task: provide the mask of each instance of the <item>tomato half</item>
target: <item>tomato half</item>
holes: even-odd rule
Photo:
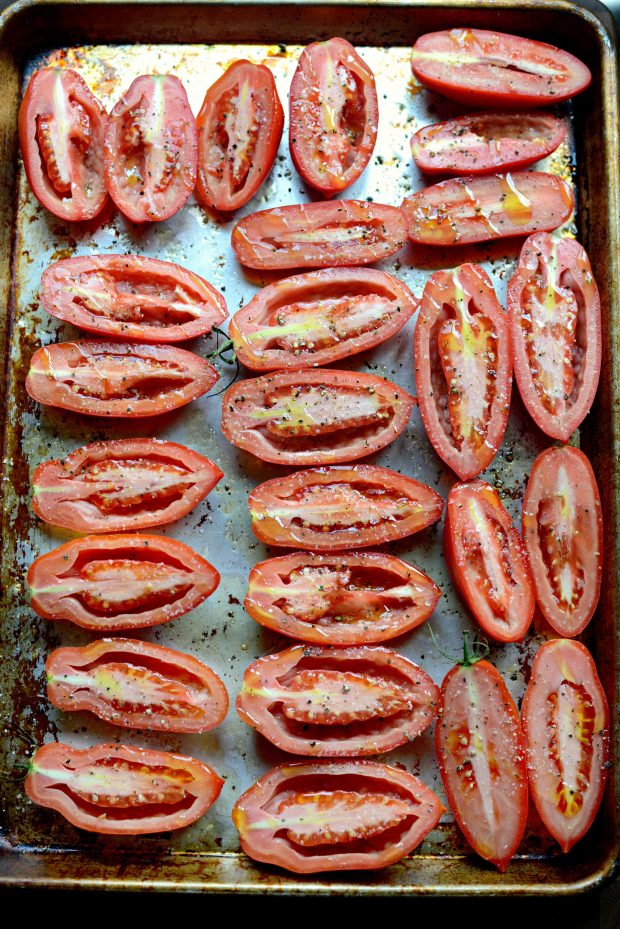
[[[516,380],[526,408],[539,427],[549,436],[566,442],[585,417],[594,401],[600,374],[602,346],[600,298],[587,254],[581,245],[572,239],[559,239],[543,233],[527,239],[523,246],[516,272],[509,283],[507,306],[512,337]]]
[[[251,492],[248,499],[253,531],[260,540],[268,544],[326,552],[362,548],[402,538],[426,528],[441,517],[443,502],[441,496],[424,484],[388,469],[370,465],[355,465],[348,467],[326,467],[300,471],[286,477],[266,481]]]
[[[252,198],[266,179],[272,167],[281,138],[283,126],[283,111],[272,72],[267,67],[244,60],[239,60],[232,63],[221,77],[208,89],[197,119],[198,139],[198,174],[196,192],[201,201],[208,207],[224,211],[232,211],[242,206]]]
[[[268,462],[295,465],[314,465],[344,462],[366,456],[388,445],[398,437],[408,423],[416,399],[393,383],[375,375],[338,370],[308,370],[274,373],[235,384],[224,393],[222,408],[222,433],[231,443]]]
[[[477,29],[461,28],[425,34],[417,39],[412,52],[412,70],[418,80],[426,86],[445,96],[462,103],[483,107],[502,107],[513,109],[526,105],[536,107],[557,103],[581,92],[591,84],[591,73],[584,63],[569,53],[548,44],[504,33]]]
[[[224,782],[211,767],[198,760],[181,755],[116,744],[100,744],[81,751],[59,741],[41,746],[33,756],[25,783],[26,793],[33,802],[61,813],[74,826],[87,831],[110,835],[133,835],[168,831],[190,825],[206,813],[218,797]]]
[[[279,653],[258,659],[246,669],[236,705],[240,718],[281,749],[296,754],[319,757],[364,756],[388,751],[416,738],[430,725],[438,711],[439,689],[422,669],[391,649],[377,646],[360,646],[356,648],[326,648],[297,644]]]
[[[501,503],[497,491],[484,481],[476,480],[465,484],[455,484],[449,494],[444,527],[444,555],[456,587],[477,621],[487,634],[497,641],[504,642],[521,641],[530,626],[535,608],[534,586],[525,547],[508,514]]]
[[[547,113],[486,113],[482,112],[458,117],[424,127],[416,132],[411,140],[413,158],[418,168],[428,174],[480,175],[498,171],[520,169],[530,165],[554,152],[565,138],[567,129],[564,121]]]
[[[233,229],[231,241],[234,252],[241,264],[258,270],[365,265],[388,257],[400,249],[407,239],[407,221],[402,211],[396,207],[358,200],[336,200],[329,202],[318,202],[278,207],[253,213],[238,222]]]
[[[204,279],[176,264],[136,255],[90,255],[61,260],[50,266],[43,274],[41,284],[41,304],[50,315],[94,334],[133,341],[165,343],[181,341],[205,334],[226,320],[228,314],[224,297]]]
[[[326,195],[337,193],[349,186],[361,175],[370,160],[376,141],[379,118],[379,110],[374,75],[349,42],[341,38],[332,38],[326,41],[312,43],[303,50],[291,83],[289,136],[292,161],[305,182]]]
[[[103,151],[106,113],[81,76],[72,69],[45,67],[35,72],[30,80],[19,110],[18,123],[20,145],[27,178],[33,192],[41,204],[60,219],[71,221],[90,220],[97,216],[106,204],[108,197],[104,176]]]
[[[177,77],[169,74],[145,75],[136,78],[112,110],[105,130],[105,172],[108,189],[114,203],[129,220],[137,223],[166,220],[179,211],[193,191],[196,182],[198,141],[196,125],[183,85]]]
[[[334,555],[303,552],[270,559],[254,566],[250,573],[244,607],[251,617],[261,624],[292,638],[315,643],[341,646],[378,643],[412,630],[428,619],[439,601],[440,591],[431,579],[411,565],[393,556],[373,552],[339,553]]]
[[[122,418],[151,416],[178,408],[206,393],[218,380],[218,373],[212,365],[194,353],[176,347],[99,341],[50,344],[37,350],[32,357],[25,387],[31,397],[42,404],[91,415]]]
[[[119,639],[99,639],[81,648],[69,647],[55,649],[46,661],[47,697],[59,709],[69,711],[88,711],[105,721],[122,727],[174,732],[200,733],[213,729],[221,724],[228,710],[228,695],[222,681],[210,668],[191,656],[166,647],[137,640]]]
[[[48,620],[68,620],[81,627],[97,631],[110,631],[145,628],[175,619],[191,611],[212,594],[219,584],[220,575],[213,566],[184,543],[161,536],[142,534],[93,535],[71,541],[36,559],[28,570],[27,581],[30,593],[30,604],[37,614]]]
[[[547,621],[558,635],[569,637],[579,634],[590,621],[598,603],[602,576],[603,544],[603,528],[600,497],[595,477],[589,461],[581,451],[568,446],[547,449],[535,460],[524,497],[522,514],[523,536],[531,565],[537,602]]]
[[[522,707],[522,716],[528,756],[528,767],[531,796],[542,821],[565,853],[586,833],[594,820],[603,796],[608,772],[610,718],[606,696],[599,679],[594,661],[585,646],[573,640],[557,639],[547,642],[537,650]]]
[[[324,871],[379,869],[392,864],[411,852],[437,824],[444,809],[436,795],[417,778],[405,770],[371,761],[357,760],[290,763],[273,768],[237,800],[231,816],[239,832],[243,851],[253,859],[275,865],[297,873],[314,873]]]
[[[33,475],[33,508],[36,514],[48,523],[78,532],[112,532],[133,531],[173,522],[190,512],[213,488],[224,474],[208,459],[184,446],[154,439],[124,439],[90,444],[78,449],[62,460],[49,460],[38,466]]]
[[[501,445],[507,424],[512,383],[512,355],[508,320],[497,299],[492,283],[482,268],[470,263],[449,271],[439,271],[432,275],[425,286],[414,336],[414,360],[418,401],[426,432],[437,454],[464,480],[475,477],[492,462]]]

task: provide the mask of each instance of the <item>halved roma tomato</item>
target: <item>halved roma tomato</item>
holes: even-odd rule
[[[42,404],[91,415],[122,418],[151,416],[178,408],[206,393],[218,379],[218,372],[210,363],[193,353],[176,347],[99,341],[50,344],[37,350],[32,357],[25,387],[31,397]]]
[[[573,193],[568,184],[557,176],[540,172],[517,172],[477,177],[462,177],[446,180],[413,194],[405,199],[400,206],[409,223],[409,238],[416,243],[442,246],[485,241],[515,236],[525,236],[540,230],[553,230],[563,224],[571,215],[574,205]]]
[[[101,212],[108,198],[104,175],[104,137],[107,115],[80,75],[72,69],[45,67],[35,72],[31,78],[20,107],[18,121],[20,144],[27,178],[33,192],[41,204],[59,218],[70,221],[91,220]]]
[[[431,615],[441,596],[439,589],[430,578],[411,565],[393,556],[373,552],[339,553],[334,555],[303,552],[270,559],[254,566],[250,573],[244,606],[250,616],[262,625],[293,638],[318,644],[351,645],[378,643],[402,634],[420,625]]]
[[[444,527],[444,556],[453,577],[455,585],[477,621],[488,635],[500,642],[521,641],[530,626],[535,608],[534,586],[525,546],[500,500],[497,491],[484,481],[476,480],[465,484],[456,483],[449,494]]]
[[[63,460],[49,460],[38,466],[33,475],[33,508],[36,514],[48,523],[78,532],[118,532],[142,529],[173,522],[190,512],[213,488],[224,474],[208,459],[184,446],[155,439],[124,439],[95,443],[78,449]]]
[[[253,490],[248,497],[253,532],[264,543],[292,548],[327,552],[362,548],[402,538],[426,528],[442,516],[443,498],[429,487],[408,477],[388,469],[370,465],[354,465],[349,467],[326,467],[300,471],[286,477],[268,480]]]
[[[275,373],[234,384],[223,396],[221,425],[224,436],[233,444],[268,462],[295,465],[314,465],[344,462],[366,456],[388,445],[398,437],[408,423],[416,399],[394,383],[373,375],[339,370],[308,370]]]
[[[439,271],[432,275],[425,286],[414,336],[414,362],[419,406],[426,432],[437,454],[464,480],[475,477],[492,462],[501,445],[508,420],[512,382],[512,355],[508,322],[495,294],[492,283],[481,267],[467,263],[451,271]]]
[[[544,233],[528,238],[523,246],[516,272],[509,283],[507,308],[510,321],[516,380],[526,408],[539,427],[549,436],[566,442],[587,414],[594,400],[600,375],[602,344],[599,294],[587,254],[581,245],[572,239],[560,239]]]
[[[547,113],[523,112],[519,113],[479,113],[462,116],[424,127],[416,132],[411,140],[413,158],[418,168],[428,174],[476,175],[493,173],[501,169],[508,170],[524,168],[554,152],[566,136],[567,129],[564,121]]]
[[[176,264],[136,255],[90,255],[61,260],[50,266],[43,274],[41,284],[41,304],[50,315],[95,334],[139,342],[177,342],[203,335],[226,320],[228,314],[224,297],[204,279]]]
[[[558,635],[569,637],[579,634],[590,621],[598,603],[602,576],[603,542],[603,529],[599,491],[590,462],[582,452],[572,447],[548,448],[535,460],[524,497],[522,514],[523,534],[532,571],[537,602],[547,621]]]
[[[26,793],[33,802],[61,813],[73,825],[86,831],[112,835],[131,835],[169,831],[189,825],[205,814],[218,797],[224,782],[211,767],[198,760],[181,755],[116,744],[100,744],[84,750],[76,749],[60,741],[41,746],[33,756],[25,782]]]
[[[234,252],[241,264],[258,270],[364,265],[386,258],[400,249],[407,239],[407,221],[402,211],[396,207],[358,200],[335,200],[330,202],[308,203],[278,207],[253,213],[238,222],[233,229],[231,241]]]
[[[273,768],[237,800],[232,812],[233,822],[239,831],[243,851],[253,859],[275,865],[297,873],[346,870],[368,870],[386,867],[410,853],[439,822],[443,808],[437,796],[417,778],[403,769],[364,760],[290,763]]]
[[[608,771],[610,718],[607,700],[591,655],[581,643],[567,639],[556,639],[547,642],[537,650],[522,707],[522,716],[527,748],[530,787],[532,798],[542,821],[565,853],[586,833],[594,820],[603,796]]]
[[[135,79],[128,90],[111,111],[105,133],[105,174],[109,192],[116,206],[132,222],[162,221],[171,217],[183,206],[193,191],[196,182],[198,139],[196,125],[183,85],[177,77],[169,74],[143,75]]]
[[[47,697],[59,709],[69,711],[89,711],[104,721],[123,727],[182,733],[206,732],[220,725],[228,711],[228,695],[223,683],[213,670],[191,656],[166,647],[137,640],[116,638],[98,640],[80,648],[58,648],[51,653],[46,662]]]
[[[246,204],[258,190],[269,174],[280,142],[283,126],[283,111],[272,72],[266,66],[254,64],[246,60],[239,60],[232,63],[221,77],[208,89],[197,119],[198,139],[198,174],[196,191],[199,198],[206,206],[224,211],[232,211]]]
[[[430,677],[419,667],[393,650],[377,646],[362,646],[355,648],[324,648],[299,644],[278,653],[258,659],[246,669],[236,705],[240,718],[259,732],[280,749],[296,754],[321,757],[362,756],[381,753],[413,740],[427,728],[437,714],[440,692]]]
[[[557,103],[583,91],[591,82],[591,73],[584,63],[569,53],[548,44],[509,34],[479,29],[459,28],[421,35],[413,47],[411,66],[416,78],[426,86],[445,96],[463,103],[484,107],[520,108],[524,105],[536,107]]]
[[[290,87],[290,121],[289,132],[291,156],[297,170],[308,184],[327,195],[340,192],[357,180],[367,165],[374,149],[378,129],[379,113],[374,74],[349,42],[341,38],[332,38],[326,41],[312,43],[303,50]]]
[[[71,541],[36,559],[29,568],[27,577],[32,609],[47,620],[68,620],[83,628],[100,631],[144,628],[172,620],[191,611],[212,594],[219,584],[220,575],[213,566],[184,543],[161,536],[145,534],[126,534],[122,535],[93,535]]]

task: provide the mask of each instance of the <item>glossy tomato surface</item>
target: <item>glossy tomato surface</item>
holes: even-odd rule
[[[244,60],[239,60],[232,63],[221,77],[208,89],[197,119],[198,137],[198,166],[197,195],[206,206],[224,211],[232,211],[242,206],[252,198],[269,175],[279,144],[283,127],[283,111],[272,72],[267,67]]]
[[[169,621],[190,612],[212,594],[219,584],[220,575],[213,566],[184,543],[161,536],[145,534],[124,534],[120,535],[93,535],[71,541],[36,559],[30,567],[27,576],[31,606],[37,614],[48,620],[68,620],[83,628],[99,631],[111,631],[143,628]]]
[[[252,300],[232,317],[229,328],[229,336],[233,341],[238,359],[247,367],[256,371],[291,370],[328,364],[377,346],[400,330],[417,309],[418,301],[404,283],[392,275],[370,268],[327,268],[290,277],[266,286],[256,294]]]
[[[417,778],[403,769],[364,760],[342,761],[332,761],[291,763],[273,768],[238,799],[233,810],[233,820],[239,832],[243,851],[253,859],[275,865],[297,873],[350,870],[367,870],[383,868],[399,860],[412,851],[437,824],[444,809],[436,795]]]
[[[206,813],[218,797],[224,782],[212,768],[200,761],[181,755],[116,744],[100,744],[84,750],[76,749],[60,741],[41,746],[33,756],[25,783],[26,793],[33,802],[61,813],[74,826],[87,831],[110,835],[133,835],[168,831],[190,825]]]
[[[291,155],[296,168],[308,184],[328,196],[340,192],[357,180],[367,165],[374,149],[378,129],[379,111],[374,74],[347,40],[336,37],[326,41],[312,43],[303,50],[291,84],[289,137]]]
[[[97,335],[139,342],[177,342],[203,335],[226,320],[228,314],[224,297],[204,279],[176,264],[136,255],[92,255],[64,259],[51,265],[43,274],[41,284],[41,304],[50,315]]]
[[[427,527],[440,519],[443,507],[443,498],[429,487],[403,475],[385,468],[360,464],[351,466],[324,467],[297,472],[287,477],[271,479],[258,486],[248,497],[253,533],[266,544],[325,552],[363,548],[406,537]]]
[[[377,646],[361,646],[354,648],[326,648],[297,644],[281,652],[258,659],[247,668],[236,706],[241,719],[254,728],[280,749],[296,754],[321,757],[364,756],[388,751],[417,737],[430,725],[438,710],[439,690],[432,680],[422,669],[391,649]]]
[[[572,239],[559,239],[547,234],[538,234],[527,239],[523,246],[516,272],[509,283],[507,307],[510,321],[516,380],[526,408],[539,427],[550,437],[566,442],[582,422],[594,401],[600,375],[602,344],[600,299],[587,254],[581,245]]]
[[[588,832],[600,805],[608,774],[610,710],[591,654],[581,643],[568,639],[555,639],[545,643],[536,653],[522,707],[523,726],[526,740],[531,796],[542,821],[565,853]]]
[[[438,271],[432,275],[425,286],[414,336],[414,363],[419,406],[426,432],[436,452],[463,481],[475,477],[492,462],[501,445],[507,425],[512,383],[512,355],[508,322],[488,276],[479,266],[467,264],[450,271]]]

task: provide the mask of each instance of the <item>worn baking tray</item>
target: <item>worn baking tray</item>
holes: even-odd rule
[[[574,182],[579,209],[564,233],[577,234],[589,252],[601,292],[604,324],[603,374],[597,402],[578,438],[595,465],[603,497],[606,539],[605,580],[600,608],[584,639],[594,652],[616,719],[618,668],[617,619],[618,478],[615,467],[619,428],[618,264],[620,253],[617,176],[619,158],[615,37],[609,13],[595,0],[582,7],[561,0],[337,3],[144,3],[40,0],[15,4],[0,18],[0,287],[2,291],[3,436],[2,575],[4,602],[0,623],[0,680],[3,748],[0,835],[0,884],[103,888],[299,893],[460,894],[568,893],[588,888],[611,874],[618,854],[617,779],[612,770],[604,806],[592,831],[568,857],[558,855],[532,815],[522,850],[503,877],[468,852],[449,815],[410,858],[382,872],[301,878],[254,864],[240,854],[229,812],[237,794],[283,756],[244,726],[232,710],[221,729],[203,736],[163,736],[115,731],[83,714],[72,716],[52,711],[45,698],[43,663],[52,645],[87,642],[84,631],[43,622],[29,610],[24,593],[24,572],[34,556],[66,540],[68,534],[41,526],[29,509],[29,476],[39,460],[65,453],[94,438],[152,434],[184,442],[215,459],[227,474],[211,497],[166,533],[185,540],[214,561],[223,579],[217,595],[189,616],[142,635],[203,657],[223,676],[234,699],[243,670],[252,658],[290,643],[255,626],[241,606],[249,567],[268,553],[251,535],[244,496],[254,484],[279,472],[231,448],[218,431],[221,398],[209,398],[152,422],[109,424],[39,408],[24,395],[24,373],[33,350],[42,342],[74,337],[75,331],[46,317],[38,302],[39,274],[50,261],[73,254],[124,250],[178,261],[205,276],[225,292],[232,313],[269,278],[240,270],[229,248],[230,221],[205,212],[192,202],[171,221],[140,230],[110,211],[100,223],[65,225],[40,208],[28,190],[16,147],[16,113],[23,85],[34,68],[51,60],[79,69],[108,106],[139,72],[173,69],[186,85],[195,113],[206,89],[227,62],[240,56],[269,61],[284,100],[300,46],[339,33],[354,42],[377,74],[381,110],[380,138],[370,167],[349,194],[398,204],[405,192],[424,185],[411,164],[408,139],[415,127],[453,112],[452,104],[421,91],[410,78],[409,51],[419,33],[460,25],[493,28],[555,42],[585,60],[593,72],[592,88],[560,111],[571,121],[570,142],[545,164]],[[31,743],[60,737],[78,745],[109,739],[179,750],[210,761],[227,779],[220,801],[198,824],[180,833],[136,839],[105,838],[78,832],[52,812],[33,807],[24,796],[18,773]],[[381,266],[400,275],[418,295],[431,271],[470,260],[483,262],[503,299],[519,244],[506,243],[438,251],[407,248]],[[499,487],[513,516],[518,515],[525,477],[534,456],[549,442],[534,429],[515,395],[503,451],[485,476]],[[441,556],[440,532],[435,528],[391,548],[427,571],[441,584],[445,597],[430,623],[447,651],[456,654],[468,619],[448,584]],[[404,436],[373,460],[404,470],[447,493],[452,478],[433,453],[416,412]],[[351,367],[380,372],[413,390],[410,327],[386,347],[356,358]],[[243,212],[310,197],[290,163],[285,135],[272,177]],[[523,646],[496,647],[492,654],[518,700],[522,695],[531,657],[545,632],[537,627]],[[424,626],[395,644],[440,680],[449,667]],[[406,765],[441,793],[429,733],[388,760]],[[211,337],[191,346],[203,355],[213,348]]]

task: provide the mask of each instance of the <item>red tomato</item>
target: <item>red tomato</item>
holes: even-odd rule
[[[33,475],[33,508],[36,514],[48,523],[78,532],[112,532],[133,531],[173,522],[190,512],[213,488],[224,474],[208,459],[184,446],[153,439],[124,439],[95,443],[78,449],[63,460],[49,460],[38,466]]]
[[[238,799],[232,813],[234,823],[239,831],[243,851],[253,859],[282,867],[297,873],[346,870],[368,870],[387,867],[411,852],[437,824],[444,809],[436,795],[417,778],[405,770],[366,760],[344,761],[299,762],[276,766]]]
[[[512,355],[508,323],[488,276],[478,265],[465,264],[452,271],[439,271],[432,275],[425,286],[414,336],[414,361],[419,406],[426,432],[437,454],[464,480],[475,477],[493,461],[501,445],[507,424],[512,383]]]
[[[37,350],[32,357],[25,387],[31,397],[42,404],[91,415],[121,418],[150,416],[176,409],[206,393],[218,379],[218,373],[212,365],[193,353],[176,347],[99,341],[83,341],[51,344]]]
[[[602,346],[600,299],[587,254],[576,241],[542,234],[530,237],[523,245],[517,269],[509,284],[507,306],[510,322],[516,378],[524,404],[539,427],[549,436],[566,442],[582,422],[594,401],[600,375]]]
[[[418,80],[431,89],[458,102],[483,107],[503,107],[516,110],[524,105],[535,107],[555,104],[581,92],[591,84],[591,73],[584,63],[572,55],[551,45],[518,36],[478,29],[459,28],[426,34],[417,39],[412,52],[412,70]]]
[[[32,801],[61,813],[73,825],[86,831],[110,835],[132,835],[168,831],[189,825],[205,814],[218,797],[224,782],[207,764],[186,756],[116,744],[100,744],[81,751],[60,741],[41,746],[33,756],[25,783],[26,793]]]
[[[20,144],[25,170],[31,189],[41,204],[59,218],[70,221],[91,220],[101,212],[108,198],[104,175],[103,152],[104,137],[107,115],[80,75],[72,69],[45,67],[35,72],[31,78],[20,107],[18,121]]]
[[[409,223],[409,238],[416,243],[442,246],[485,241],[514,236],[525,236],[540,230],[552,230],[563,224],[572,214],[574,203],[573,192],[565,181],[553,175],[539,172],[516,172],[478,177],[453,178],[441,182],[407,197],[400,206]]]
[[[283,751],[315,757],[364,756],[385,752],[413,740],[428,727],[437,713],[440,692],[430,677],[419,667],[390,649],[377,646],[362,646],[355,648],[326,648],[297,644],[279,653],[258,659],[246,669],[236,705],[240,718]]]
[[[441,517],[444,499],[429,487],[394,471],[371,465],[353,465],[348,467],[324,467],[297,472],[289,476],[266,481],[251,492],[248,498],[253,532],[263,543],[293,548],[328,552],[362,548],[402,538],[426,528]]]
[[[477,621],[487,634],[497,641],[504,642],[521,641],[530,626],[535,608],[535,597],[532,577],[524,544],[501,503],[497,492],[488,484],[480,480],[464,484],[456,483],[449,494],[444,529],[444,555],[456,587]]]
[[[290,95],[290,148],[292,160],[305,182],[328,196],[341,191],[356,181],[368,164],[376,142],[379,114],[374,75],[349,42],[341,38],[332,38],[326,41],[312,43],[303,50],[291,84]]]
[[[394,383],[373,375],[339,370],[308,370],[274,373],[235,384],[224,393],[222,408],[222,432],[229,441],[265,461],[293,465],[315,465],[344,462],[364,457],[388,445],[398,437],[408,423],[415,399]]]
[[[428,619],[442,595],[434,582],[419,570],[394,556],[372,552],[340,553],[334,555],[303,552],[270,559],[254,566],[249,576],[248,592],[243,605],[250,616],[262,625],[293,638],[314,643],[340,646],[378,643],[410,631]]]
[[[525,745],[518,712],[500,673],[486,660],[459,664],[449,671],[443,683],[440,716],[435,729],[435,745],[442,778],[449,802],[459,826],[472,848],[483,858],[494,863],[502,873],[519,846],[526,825],[528,805],[528,784]]]
[[[291,370],[328,364],[377,346],[400,330],[417,309],[418,301],[403,282],[384,272],[368,268],[328,268],[290,277],[266,286],[256,294],[252,300],[232,317],[229,328],[229,336],[233,341],[237,357],[247,367],[256,371]]]
[[[179,211],[192,193],[196,182],[198,141],[196,125],[182,82],[174,75],[142,75],[135,79],[128,90],[113,108],[105,132],[105,174],[109,192],[116,206],[131,222],[165,221]]]
[[[481,113],[466,115],[424,127],[416,132],[411,141],[412,154],[418,168],[428,174],[450,173],[460,175],[476,175],[493,173],[501,169],[510,170],[526,167],[554,152],[565,138],[567,130],[564,121],[547,113]]]
[[[36,559],[30,567],[27,576],[32,610],[47,620],[68,620],[81,627],[99,632],[144,628],[172,620],[191,611],[212,594],[219,584],[220,575],[214,567],[185,544],[167,537],[144,534],[127,534],[102,536],[93,535],[71,541]]]
[[[43,274],[41,284],[41,304],[50,315],[97,335],[141,342],[177,342],[203,335],[226,320],[228,315],[224,297],[206,281],[194,273],[175,264],[141,256],[127,255],[90,255],[61,260],[50,266]]]
[[[283,111],[272,73],[267,67],[244,60],[239,60],[232,63],[218,80],[208,89],[197,119],[198,139],[198,174],[196,192],[201,201],[208,207],[224,211],[236,210],[251,199],[266,179],[272,167],[281,138],[283,126]]]
[[[609,713],[607,700],[591,655],[581,643],[565,639],[555,639],[545,643],[536,653],[529,682],[522,705],[522,716],[527,748],[530,788],[533,801],[543,823],[566,853],[584,836],[594,820],[603,796],[609,764]]]
[[[603,529],[600,498],[596,481],[590,462],[582,452],[572,447],[554,447],[544,451],[534,462],[523,502],[523,535],[531,565],[537,602],[547,621],[558,635],[572,637],[582,632],[592,617],[598,602],[602,577]]]
[[[395,207],[359,200],[335,200],[330,202],[308,203],[278,207],[253,213],[238,222],[233,229],[231,242],[237,258],[243,265],[260,270],[305,267],[347,266],[364,265],[386,258],[400,249],[407,239],[407,221],[402,211]]]
[[[118,638],[98,640],[80,648],[58,648],[51,653],[46,663],[47,697],[59,709],[69,711],[89,711],[104,721],[123,727],[182,733],[201,733],[212,729],[222,724],[228,709],[228,695],[222,681],[211,669],[195,658],[172,649],[142,641]]]

